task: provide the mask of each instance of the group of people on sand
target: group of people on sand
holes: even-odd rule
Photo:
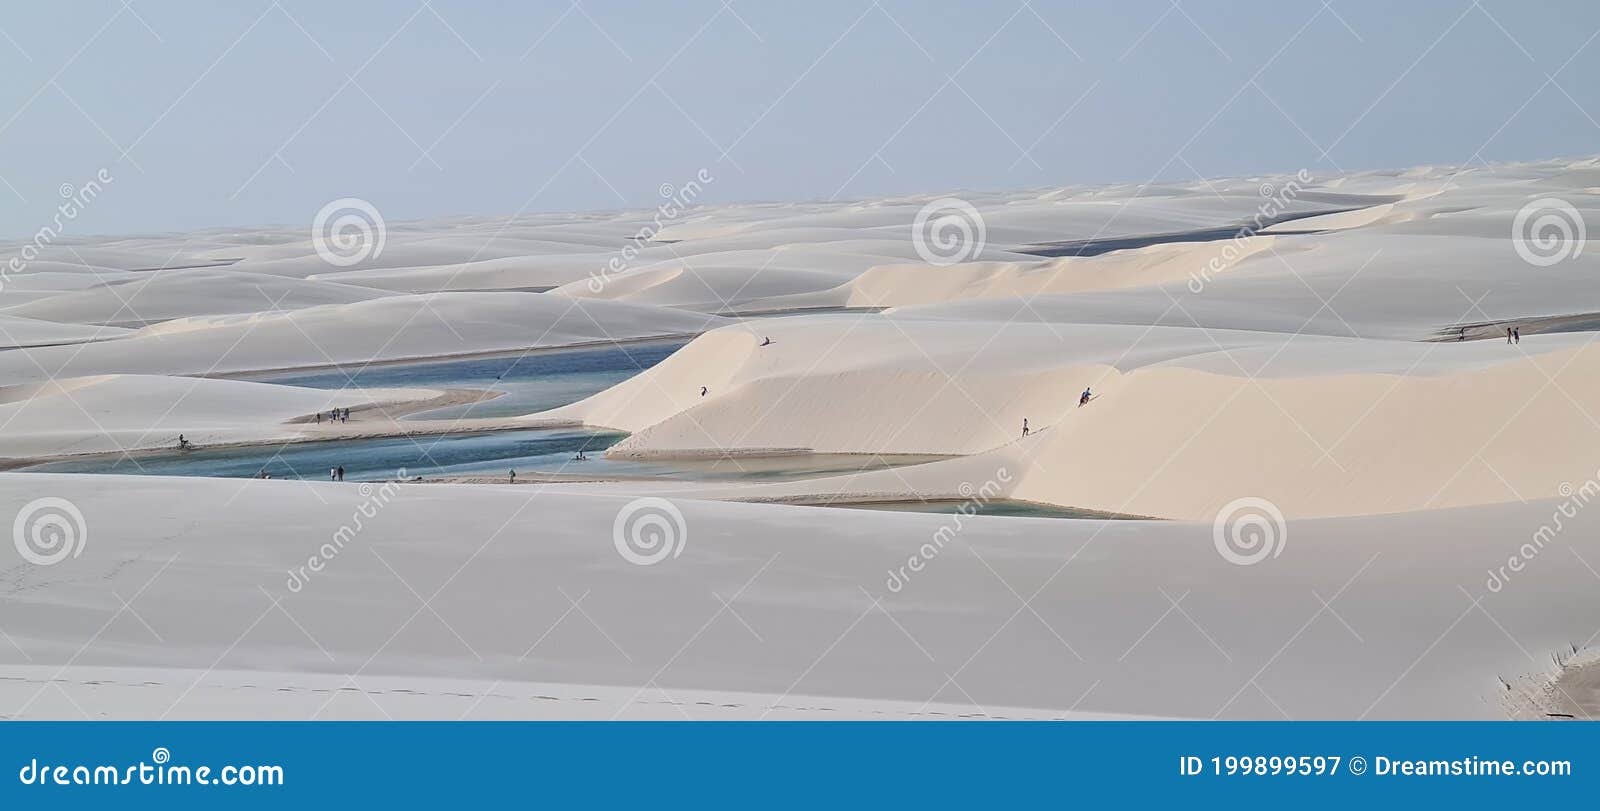
[[[1084,391],[1081,393],[1078,405],[1081,408],[1094,398],[1091,387],[1086,387]],[[1022,437],[1028,437],[1031,432],[1030,424],[1028,418],[1024,418],[1022,425]]]
[[[330,468],[330,481],[344,481],[345,475],[345,470],[342,465]]]
[[[351,411],[347,408],[340,409],[336,408],[328,411],[328,417],[330,422],[347,422]],[[323,413],[319,411],[315,416],[315,421],[320,424],[323,418]]]
[[[1507,344],[1520,344],[1520,326],[1513,325],[1505,327],[1505,336]],[[1463,326],[1459,328],[1457,341],[1467,341],[1467,326]]]

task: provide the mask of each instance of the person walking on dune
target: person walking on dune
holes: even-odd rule
[[[336,469],[337,476],[337,480],[341,482],[345,480],[345,471],[341,464]]]
[[[708,391],[708,387],[702,386],[700,392],[700,397],[705,397]]]
[[[1506,340],[1508,344],[1513,344],[1513,329],[1510,327],[1506,327]]]
[[[337,468],[330,467],[330,481],[337,481]]]
[[[1093,396],[1090,387],[1086,387],[1080,397],[1079,406],[1081,408],[1091,400]]]
[[[1030,434],[1029,422],[1027,418],[1024,418],[1022,428],[1022,437],[1026,438]]]
[[[509,470],[509,483],[514,484],[516,479],[516,473],[514,469]]]
[[[1520,344],[1520,327],[1513,327],[1512,331],[1513,337],[1513,342],[1516,344]]]

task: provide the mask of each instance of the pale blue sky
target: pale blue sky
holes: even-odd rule
[[[662,184],[681,185],[704,166],[715,176],[704,201],[827,199],[968,188],[993,189],[1251,174],[1528,159],[1599,152],[1600,4],[1589,2],[1199,2],[916,2],[893,0],[615,2],[326,2],[309,0],[23,3],[11,1],[0,12],[0,236],[28,235],[51,219],[62,183],[81,184],[106,165],[116,180],[71,229],[72,233],[128,233],[270,223],[306,223],[333,197],[366,197],[391,220],[450,215],[654,206]]]

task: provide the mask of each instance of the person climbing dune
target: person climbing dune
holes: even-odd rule
[[[1093,396],[1090,388],[1086,387],[1080,397],[1079,407],[1083,406],[1092,399]]]

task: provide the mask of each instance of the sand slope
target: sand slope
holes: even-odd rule
[[[667,456],[805,449],[819,452],[977,454],[1016,442],[1025,416],[1032,423],[1031,456],[1010,494],[1029,500],[1140,515],[1201,519],[1243,494],[1269,498],[1291,515],[1344,515],[1516,500],[1553,494],[1559,484],[1589,477],[1600,438],[1590,407],[1600,355],[1580,335],[1546,336],[1512,347],[1494,341],[1424,344],[1233,332],[1207,336],[1193,331],[905,321],[883,316],[839,316],[728,328],[705,335],[656,368],[591,399],[547,414],[635,432],[611,451],[614,456]],[[846,329],[857,350],[830,353],[828,344]],[[1099,393],[1087,408],[1076,406],[1084,386]],[[951,478],[943,491],[951,493],[964,478]]]
[[[439,393],[424,389],[360,389],[324,390],[239,381],[147,375],[106,375],[0,388],[0,457],[20,458],[174,447],[180,433],[198,446],[293,437],[299,433],[282,422],[332,408],[427,399]]]
[[[223,269],[151,272],[133,281],[58,294],[9,309],[10,314],[53,321],[86,324],[109,324],[136,327],[187,316],[258,312],[265,310],[289,310],[328,304],[345,304],[383,297],[388,293],[332,283],[316,282]]]
[[[1549,653],[1591,634],[1600,589],[1572,556],[1600,557],[1588,511],[1498,593],[1485,592],[1484,575],[1552,514],[1552,502],[1288,524],[1282,555],[1253,566],[1233,566],[1216,554],[1210,523],[965,519],[955,530],[952,517],[676,500],[687,527],[682,554],[650,567],[627,563],[611,544],[611,524],[628,499],[563,494],[557,489],[416,485],[383,491],[353,484],[8,474],[0,477],[0,507],[11,512],[41,494],[69,498],[89,527],[82,555],[51,567],[10,566],[0,571],[10,644],[0,645],[0,672],[36,681],[0,692],[11,717],[80,717],[39,675],[73,660],[74,674],[110,665],[159,670],[148,692],[68,682],[59,686],[88,711],[108,716],[436,717],[467,712],[470,697],[421,710],[414,692],[488,693],[472,717],[593,717],[578,702],[538,704],[531,694],[599,697],[625,715],[631,698],[651,708],[683,691],[745,694],[722,702],[768,707],[852,706],[900,711],[929,702],[963,705],[970,714],[1008,715],[1008,709],[1199,718],[1504,718],[1502,682],[1548,671]],[[944,550],[894,592],[886,575],[945,528]],[[340,548],[292,592],[288,570],[302,565],[345,527]],[[372,698],[326,692],[341,684],[377,692]],[[690,703],[682,706],[690,718],[729,717]],[[568,684],[543,694],[522,683]]]
[[[26,350],[0,355],[0,379],[17,382],[112,373],[209,374],[476,353],[692,333],[719,323],[714,317],[611,302],[579,302],[527,293],[447,293],[430,295],[385,297],[349,304],[316,306],[294,311],[178,319],[143,329],[121,340],[79,347]]]
[[[130,334],[128,330],[112,327],[74,325],[21,317],[0,313],[0,348],[7,349],[22,347],[47,346],[78,343],[115,338]]]
[[[889,717],[1498,718],[1591,713],[1595,700],[1596,536],[1600,415],[1600,256],[1575,235],[1600,233],[1600,159],[912,196],[388,223],[385,249],[346,269],[323,261],[304,225],[71,241],[49,247],[1,295],[0,457],[164,446],[180,431],[203,443],[588,425],[627,430],[614,457],[789,453],[932,454],[952,457],[905,468],[783,482],[658,480],[400,485],[0,473],[0,513],[20,520],[70,501],[82,553],[53,565],[0,558],[0,714],[9,717]],[[531,350],[669,335],[699,336],[658,366],[580,401],[545,413],[467,422],[372,418],[330,427],[285,422],[321,408],[429,396],[427,391],[327,392],[203,377],[280,368]],[[973,493],[1175,520],[1104,521],[833,510],[772,502],[909,497],[971,498]],[[954,195],[974,240],[949,262],[930,255],[914,224]],[[682,552],[646,566],[627,559],[627,518],[648,507],[663,516]],[[120,295],[140,290],[138,331],[85,325],[123,319]],[[1541,210],[1565,221],[1540,245],[1518,232]],[[1262,559],[1240,561],[1228,528],[1258,530]],[[1240,502],[1271,507],[1256,524],[1226,521]]]

